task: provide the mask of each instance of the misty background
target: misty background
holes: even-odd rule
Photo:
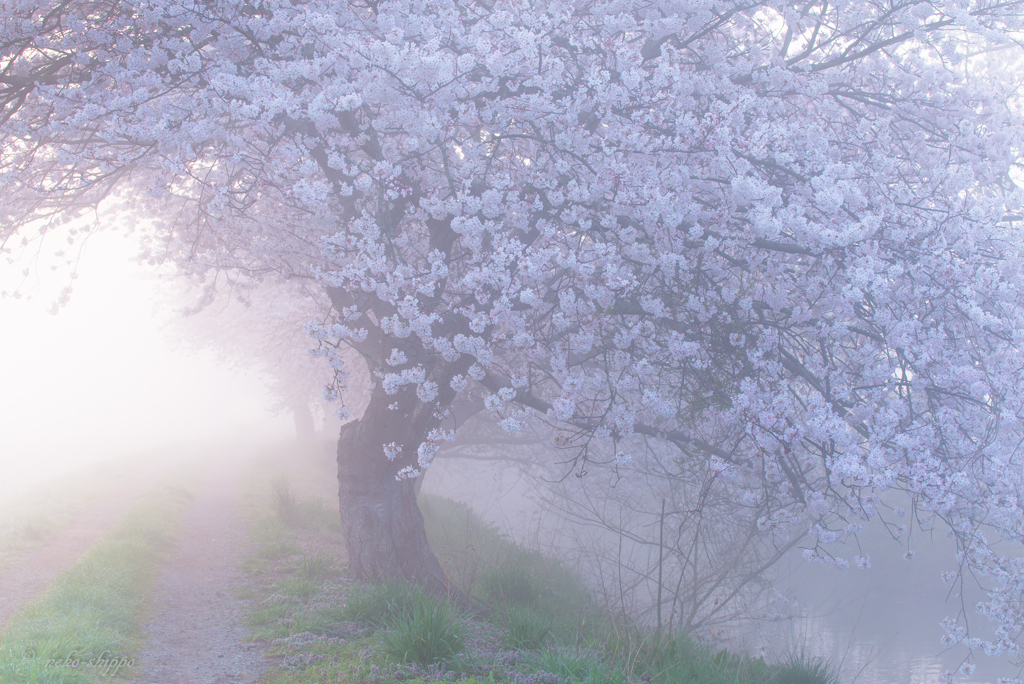
[[[227,362],[223,354],[186,339],[202,334],[202,317],[184,324],[182,310],[191,305],[178,278],[135,261],[137,247],[130,236],[105,231],[91,237],[78,257],[72,295],[56,314],[50,312],[68,282],[66,261],[45,262],[48,249],[22,259],[40,259],[29,281],[20,273],[27,263],[0,270],[0,291],[19,290],[29,296],[0,298],[2,368],[0,402],[4,438],[0,459],[0,497],[14,496],[43,482],[109,460],[131,455],[140,464],[174,454],[175,446],[201,443],[271,443],[295,439],[295,422],[269,388],[274,380],[256,366]],[[706,628],[702,632],[722,644],[771,657],[794,652],[830,658],[843,669],[844,681],[866,684],[934,682],[943,670],[956,668],[966,653],[963,648],[942,652],[940,619],[959,610],[953,599],[942,607],[934,599],[948,589],[938,575],[952,559],[954,547],[941,539],[913,538],[914,561],[905,560],[906,545],[872,529],[861,535],[862,549],[849,551],[870,555],[872,568],[841,570],[803,562],[796,549],[769,571],[776,616],[761,621],[739,620]],[[424,491],[462,501],[515,540],[570,563],[595,587],[601,584],[599,567],[611,549],[623,553],[622,534],[565,512],[565,501],[585,490],[593,500],[641,503],[644,487],[630,491],[629,473],[592,472],[580,479],[540,442],[522,448],[489,446],[486,433],[473,444],[461,442],[441,453],[424,481]],[[1020,672],[1003,660],[980,657],[976,673],[962,681],[991,682]],[[626,553],[637,573],[651,571],[650,545],[626,543]],[[629,532],[653,543],[657,531],[656,518],[633,518]],[[651,598],[651,582],[632,584],[636,596],[614,608],[627,612]],[[335,424],[321,438],[329,455]]]
[[[114,232],[92,234],[81,253],[70,299],[56,314],[49,312],[68,284],[67,263],[52,256],[47,246],[0,270],[0,291],[9,292],[18,287],[28,295],[0,297],[0,359],[0,415],[4,443],[0,453],[0,497],[99,460],[193,441],[248,438],[281,439],[295,433],[290,417],[272,413],[264,379],[255,371],[244,372],[227,366],[211,351],[185,348],[173,331],[187,302],[171,300],[175,279],[134,261],[139,249],[131,238]],[[21,273],[34,259],[40,261],[29,280]]]

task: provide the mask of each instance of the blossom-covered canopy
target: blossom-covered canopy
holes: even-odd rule
[[[1022,541],[1023,329],[1019,170],[1021,127],[1014,69],[1021,4],[994,0],[749,2],[734,0],[396,0],[343,3],[335,0],[170,0],[33,2],[2,0],[0,9],[1,239],[7,248],[112,196],[154,224],[149,254],[201,277],[260,278],[269,275],[316,280],[332,294],[334,317],[313,330],[343,375],[337,343],[362,351],[375,373],[377,386],[418,429],[416,443],[384,440],[379,451],[400,477],[417,476],[457,427],[447,410],[458,397],[473,394],[512,432],[533,419],[555,423],[580,462],[637,451],[641,438],[672,442],[686,459],[710,459],[741,505],[758,509],[764,534],[812,533],[809,556],[842,565],[826,546],[878,516],[891,520],[885,491],[909,492],[921,518],[941,517],[960,541],[962,564],[984,574],[991,599],[980,608],[998,627],[996,639],[972,645],[1015,652],[1024,624],[1024,559],[996,554],[995,540]],[[967,638],[962,627],[949,623],[952,640]]]

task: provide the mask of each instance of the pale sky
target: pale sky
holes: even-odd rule
[[[271,402],[258,377],[223,368],[212,355],[174,348],[173,337],[164,332],[165,324],[185,302],[159,301],[175,288],[161,287],[161,275],[132,261],[137,249],[130,239],[116,233],[100,233],[90,238],[82,257],[70,302],[54,316],[48,311],[69,279],[60,271],[51,271],[47,262],[34,269],[31,300],[0,299],[0,493],[92,461],[179,442],[265,433],[270,440],[295,434],[290,417],[275,417],[266,411]],[[0,260],[0,292],[21,283],[24,262],[12,265]]]

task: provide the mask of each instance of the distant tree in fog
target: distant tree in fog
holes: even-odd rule
[[[305,441],[314,439],[316,419],[323,417],[325,425],[330,425],[333,409],[324,399],[324,390],[333,380],[333,371],[323,360],[309,355],[310,348],[316,345],[305,331],[305,324],[319,316],[323,305],[312,293],[302,291],[293,284],[266,280],[227,292],[217,292],[216,283],[201,291],[177,292],[164,303],[183,306],[182,316],[171,320],[171,332],[185,344],[200,349],[210,349],[226,362],[241,369],[258,371],[263,377],[274,402],[273,411],[293,415],[298,439]]]
[[[1000,555],[996,541],[1022,539],[1022,286],[1018,170],[1021,137],[1014,50],[1004,51],[1021,29],[1021,3],[984,0],[828,3],[642,0],[508,2],[275,0],[32,3],[0,0],[1,226],[4,249],[109,199],[152,221],[151,256],[195,276],[300,278],[327,290],[335,318],[315,331],[329,357],[342,346],[358,350],[376,378],[364,413],[343,429],[339,444],[340,495],[352,569],[360,577],[403,575],[427,582],[443,582],[415,504],[413,483],[459,426],[448,408],[465,392],[477,392],[508,431],[535,420],[553,423],[581,472],[599,451],[641,457],[640,438],[670,443],[682,462],[704,461],[752,511],[763,534],[810,533],[809,559],[844,565],[828,548],[873,519],[903,525],[879,500],[887,489],[908,492],[915,516],[947,520],[964,554],[950,565],[953,582],[969,570],[984,581],[991,597],[979,609],[999,627],[995,639],[972,645],[1016,654],[1024,623],[1024,559]],[[968,638],[962,624],[949,624],[952,641]]]

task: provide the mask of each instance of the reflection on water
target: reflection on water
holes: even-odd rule
[[[851,642],[850,634],[842,634],[833,629],[826,618],[812,618],[801,621],[804,633],[799,640],[803,643],[806,653],[818,655],[828,658],[841,667],[843,682],[861,684],[932,684],[938,682],[943,671],[955,669],[960,665],[960,659],[950,654],[927,653],[917,652],[897,636],[887,640],[873,640],[855,637]],[[986,680],[971,678],[962,678],[966,682],[981,682]]]
[[[780,589],[795,600],[793,614],[805,616],[761,626],[745,638],[746,646],[773,658],[797,652],[828,658],[841,667],[844,684],[932,684],[940,681],[943,671],[955,671],[970,653],[964,645],[943,651],[941,619],[958,614],[963,606],[972,617],[972,634],[988,638],[992,631],[985,619],[973,614],[973,606],[984,596],[979,590],[968,588],[963,600],[956,591],[942,581],[941,572],[955,568],[955,547],[942,535],[912,543],[916,558],[908,563],[903,557],[907,547],[891,540],[861,539],[861,549],[870,546],[871,569],[838,571],[833,568],[794,559]],[[1006,657],[989,657],[979,653],[972,659],[977,667],[972,677],[958,676],[956,682],[995,684],[999,678],[1021,677],[1021,669],[1012,665]]]
[[[955,545],[940,529],[931,534],[914,527],[909,542],[904,538],[894,540],[878,525],[869,525],[861,532],[858,546],[832,548],[833,553],[852,562],[849,571],[803,561],[798,552],[779,572],[782,578],[777,585],[783,596],[794,599],[789,614],[802,616],[713,635],[719,645],[763,655],[769,660],[787,659],[791,654],[826,657],[841,668],[842,684],[936,684],[944,671],[957,669],[969,654],[965,646],[943,652],[941,620],[958,615],[962,608],[972,616],[972,630],[976,636],[988,636],[992,630],[986,620],[974,614],[974,605],[984,596],[976,590],[962,598],[941,580],[943,572],[957,569]],[[526,522],[537,520],[528,480],[515,470],[484,463],[441,459],[433,466],[424,486],[426,490],[467,502],[484,517],[529,545],[546,538],[553,545],[557,529],[538,526],[536,536]],[[999,678],[1021,677],[1021,671],[1002,657],[994,658],[979,654],[973,659],[978,668],[971,677],[958,676],[957,681],[973,684],[995,684]],[[865,555],[871,558],[871,568],[857,569],[852,557]],[[909,563],[904,557],[909,547],[916,554]]]

